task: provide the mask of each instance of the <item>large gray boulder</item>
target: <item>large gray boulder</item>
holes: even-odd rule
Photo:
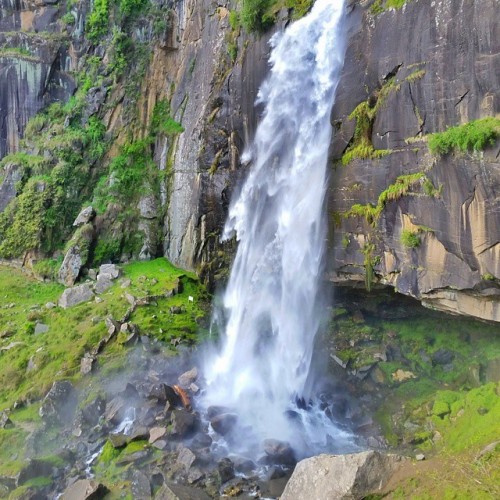
[[[376,451],[366,451],[360,453],[341,455],[328,455],[324,454],[305,459],[298,463],[284,490],[281,500],[296,500],[301,499],[318,500],[359,499],[381,490],[405,458],[397,455],[383,454]]]
[[[66,289],[60,298],[58,303],[60,307],[65,308],[71,307],[90,300],[95,296],[89,285],[83,284],[78,286]]]

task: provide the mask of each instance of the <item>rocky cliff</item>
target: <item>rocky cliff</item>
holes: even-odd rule
[[[259,34],[250,34],[242,27],[238,3],[180,0],[63,3],[56,1],[17,3],[1,0],[0,21],[0,106],[3,119],[0,124],[0,157],[4,155],[0,202],[0,257],[23,258],[26,264],[42,267],[46,276],[66,258],[58,277],[67,284],[100,262],[165,255],[178,266],[197,270],[211,281],[228,267],[228,253],[219,240],[232,190],[245,169],[239,157],[252,135],[259,110],[253,107],[258,88],[267,71],[268,41],[274,29],[281,29],[294,14],[290,2],[270,2],[276,27]],[[329,210],[331,222],[329,276],[334,282],[390,285],[434,308],[500,321],[498,193],[500,178],[497,142],[478,151],[430,153],[427,141],[429,134],[499,113],[499,34],[495,1],[425,0],[397,1],[348,1],[346,21],[348,44],[345,66],[332,117],[335,133],[332,141]],[[71,225],[81,209],[92,205],[97,213],[82,228]]]
[[[500,259],[499,192],[500,182],[499,143],[491,144],[482,151],[452,152],[444,155],[430,154],[427,142],[429,134],[485,117],[494,116],[500,112],[499,87],[500,31],[495,14],[499,5],[493,0],[483,0],[471,3],[458,0],[426,1],[409,1],[400,9],[384,9],[381,1],[366,8],[352,1],[349,9],[349,41],[344,70],[332,118],[336,132],[332,145],[333,171],[331,177],[330,211],[334,223],[330,275],[335,282],[353,282],[366,279],[393,286],[402,293],[416,297],[430,307],[500,322]]]

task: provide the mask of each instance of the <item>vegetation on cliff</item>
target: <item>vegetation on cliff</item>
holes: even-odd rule
[[[444,155],[453,152],[476,152],[484,150],[487,147],[493,145],[500,135],[500,119],[495,117],[488,117],[476,120],[461,125],[448,128],[446,131],[429,135],[428,144],[430,150],[433,154]]]

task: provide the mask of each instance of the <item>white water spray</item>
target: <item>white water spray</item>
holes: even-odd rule
[[[206,403],[229,406],[237,411],[240,424],[246,435],[257,443],[266,438],[286,439],[297,449],[311,449],[312,443],[324,441],[329,433],[336,440],[346,440],[346,435],[336,429],[328,418],[299,410],[294,403],[297,398],[309,398],[306,385],[310,371],[314,340],[319,327],[318,295],[326,233],[323,211],[326,187],[326,166],[331,133],[330,116],[344,55],[341,21],[343,16],[343,0],[317,0],[309,15],[293,24],[283,33],[273,36],[270,76],[260,89],[257,103],[266,107],[254,141],[244,158],[252,163],[250,171],[239,195],[232,202],[224,236],[229,239],[235,232],[239,244],[228,285],[223,298],[223,344],[218,354],[208,362],[205,371],[208,384]],[[302,421],[300,434],[290,421],[290,408]]]

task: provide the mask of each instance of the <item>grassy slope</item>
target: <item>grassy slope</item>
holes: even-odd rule
[[[149,295],[159,295],[174,288],[180,278],[183,285],[183,292],[171,298],[161,298],[149,306],[138,307],[130,320],[138,325],[142,333],[167,341],[174,338],[190,343],[203,331],[198,324],[205,314],[207,294],[195,275],[177,268],[162,258],[147,262],[137,262],[123,266],[123,278],[132,280],[130,286],[123,290],[118,279],[111,289],[101,295],[102,303],[89,302],[65,310],[59,307],[52,309],[44,308],[47,301],[56,303],[65,287],[52,283],[41,283],[14,269],[0,267],[0,332],[9,332],[8,336],[0,339],[0,348],[15,342],[22,342],[11,349],[0,353],[0,410],[11,407],[15,401],[34,401],[34,403],[12,413],[11,418],[15,425],[13,429],[0,429],[0,474],[14,474],[22,464],[25,438],[39,421],[37,400],[45,394],[55,380],[68,377],[79,383],[80,360],[86,350],[90,350],[107,333],[103,318],[109,315],[119,319],[130,306],[123,294],[127,292],[139,298]],[[125,347],[113,341],[102,354],[102,360],[108,364],[107,369],[114,365],[117,369],[123,364]],[[36,320],[50,326],[47,333],[34,335],[33,331]],[[183,307],[183,313],[171,314],[171,306]],[[27,372],[29,359],[34,361],[37,368]]]

